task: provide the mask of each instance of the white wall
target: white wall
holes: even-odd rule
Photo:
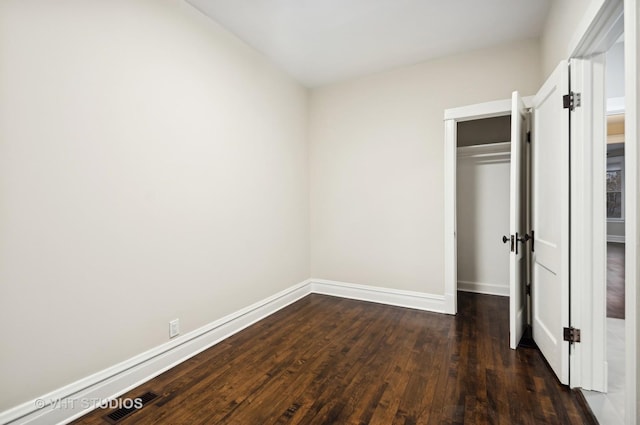
[[[509,295],[509,247],[502,242],[501,235],[509,235],[510,159],[504,155],[482,156],[467,156],[459,155],[457,165],[457,207],[458,263],[457,276],[459,289],[503,295]]]
[[[549,76],[561,60],[569,59],[570,53],[569,46],[580,22],[583,18],[590,5],[594,0],[552,0],[550,10],[543,30],[543,34],[541,38],[542,62],[542,70],[544,79]]]
[[[525,95],[534,93],[541,84],[539,46],[536,40],[531,40],[431,61],[312,90],[310,107],[311,215],[311,273],[313,277],[444,295],[443,272],[443,142],[443,111],[448,108],[506,98],[516,89]]]
[[[307,110],[307,91],[267,63],[262,57],[180,0],[9,0],[0,2],[0,292],[0,321],[3,325],[0,353],[0,411],[124,360],[168,340],[168,320],[180,317],[183,334],[301,281],[309,277]]]

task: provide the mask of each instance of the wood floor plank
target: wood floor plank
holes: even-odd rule
[[[593,419],[584,412],[573,392],[559,383],[536,348],[508,349],[508,298],[461,293],[458,300],[459,314],[452,316],[320,295],[311,295],[255,324],[124,395],[134,397],[146,391],[153,391],[161,396],[139,411],[121,421],[121,425],[142,424],[231,424],[235,425],[260,424],[300,425],[327,424],[475,424],[590,424]],[[107,411],[97,410],[77,420],[73,424],[102,425],[107,423],[103,418]]]

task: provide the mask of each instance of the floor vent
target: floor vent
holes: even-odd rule
[[[151,392],[147,392],[133,399],[124,399],[126,400],[130,400],[130,403],[124,403],[123,402],[124,406],[104,416],[107,422],[114,424],[118,423],[133,413],[141,409],[149,403],[158,397],[158,395]]]

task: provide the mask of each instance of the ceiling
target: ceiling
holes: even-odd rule
[[[186,0],[192,5],[262,53],[304,85],[314,87],[345,79],[471,50],[488,47],[512,41],[538,37],[541,33],[551,0]]]

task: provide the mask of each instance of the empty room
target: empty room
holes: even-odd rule
[[[4,325],[0,347],[0,425],[89,424],[638,424],[637,208],[638,204],[637,91],[638,8],[635,0],[345,0],[0,0],[0,322]],[[607,249],[607,224],[621,219],[617,272],[621,319],[615,335],[623,343],[614,357],[607,355]],[[625,153],[607,161],[607,85],[614,84]],[[614,173],[624,169],[624,184],[608,184]],[[624,370],[624,381],[612,381],[611,370]],[[607,212],[612,198],[619,199],[614,216]]]

